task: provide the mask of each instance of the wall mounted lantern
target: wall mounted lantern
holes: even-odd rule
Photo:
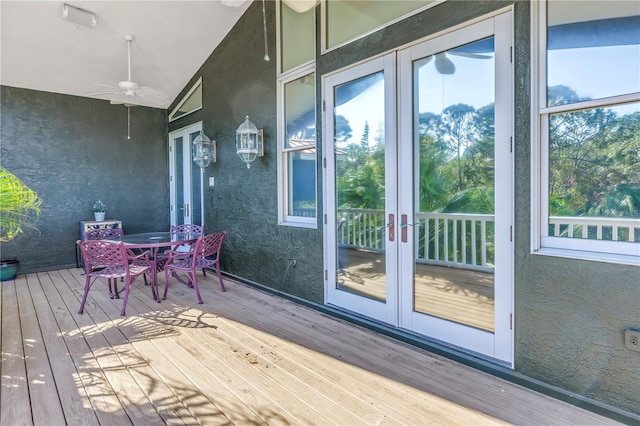
[[[264,154],[263,130],[258,128],[250,121],[247,115],[245,120],[238,128],[236,132],[236,151],[240,158],[247,164],[247,168],[250,168],[251,162],[253,162],[256,157],[262,157]]]
[[[206,168],[211,162],[216,162],[216,142],[209,139],[203,131],[201,131],[192,142],[192,149],[193,161],[202,169]]]

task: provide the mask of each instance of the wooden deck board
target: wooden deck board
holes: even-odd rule
[[[3,424],[38,424],[36,412],[46,413],[41,404],[58,404],[52,412],[63,412],[66,424],[228,424],[311,425],[344,424],[615,424],[613,421],[365,329],[227,279],[227,293],[220,290],[216,277],[199,278],[204,305],[197,305],[194,290],[172,281],[168,299],[157,304],[141,281],[136,282],[130,296],[126,318],[119,315],[122,301],[106,297],[106,284],[92,289],[83,315],[77,314],[85,276],[79,268],[34,274],[3,283],[0,302],[2,361],[2,387],[0,391]],[[25,380],[38,374],[47,378],[47,386],[56,385],[48,400]],[[23,352],[24,344],[34,344]]]

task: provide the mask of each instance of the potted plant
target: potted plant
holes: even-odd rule
[[[104,221],[105,219],[106,209],[106,205],[101,201],[99,200],[94,203],[93,207],[94,217],[95,221]]]
[[[42,201],[34,191],[29,188],[18,178],[4,168],[0,166],[0,242],[7,242],[12,240],[18,235],[23,232],[23,228],[28,227],[34,228],[33,223],[40,212],[40,205]],[[4,258],[0,260],[0,281],[10,280],[15,279],[19,262],[17,258]]]

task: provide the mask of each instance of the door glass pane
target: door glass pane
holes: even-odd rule
[[[174,148],[173,152],[175,163],[175,187],[176,201],[175,208],[177,209],[175,213],[175,221],[176,225],[181,225],[185,223],[184,218],[185,199],[184,188],[184,171],[183,152],[184,146],[182,137],[174,138]]]
[[[202,225],[202,207],[201,192],[202,194],[201,170],[195,163],[191,162],[192,142],[199,135],[200,131],[191,133],[189,134],[190,143],[188,152],[189,154],[188,160],[191,168],[191,195],[190,222],[192,224]]]
[[[414,85],[415,133],[414,150],[417,157],[414,173],[415,215],[413,224],[415,261],[414,270],[414,311],[490,331],[494,330],[494,94],[494,43],[492,37],[414,61]]]
[[[383,71],[334,87],[334,142],[337,221],[337,288],[381,301],[386,301],[385,222],[385,154],[384,121],[385,105]]]

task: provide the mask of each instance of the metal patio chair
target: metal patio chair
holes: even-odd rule
[[[222,290],[226,291],[222,278],[220,270],[220,257],[222,244],[226,235],[226,231],[214,233],[199,237],[189,252],[181,252],[173,250],[164,251],[169,257],[165,266],[165,285],[163,299],[166,299],[168,288],[170,275],[179,281],[195,289],[199,305],[203,303],[198,287],[196,271],[201,268],[206,275],[205,268],[212,268],[216,271]],[[181,275],[186,276],[186,281]],[[212,259],[208,257],[216,256]]]
[[[84,232],[84,241],[93,240],[101,240],[110,238],[123,236],[123,228],[96,228]],[[118,296],[117,282],[112,282],[109,278],[108,283],[109,293],[112,298]],[[93,268],[97,269],[101,268],[101,265],[94,265]]]
[[[82,314],[90,288],[98,278],[105,278],[109,283],[112,279],[115,283],[120,278],[124,279],[125,285],[124,289],[125,293],[121,315],[124,316],[131,286],[134,280],[139,276],[149,271],[149,266],[145,266],[134,263],[139,260],[148,260],[148,251],[134,257],[124,246],[122,242],[118,243],[110,242],[103,240],[88,240],[86,241],[77,241],[82,253],[85,266],[85,274],[86,278],[83,298],[78,313]],[[119,297],[118,291],[116,286],[116,293],[115,298]]]

